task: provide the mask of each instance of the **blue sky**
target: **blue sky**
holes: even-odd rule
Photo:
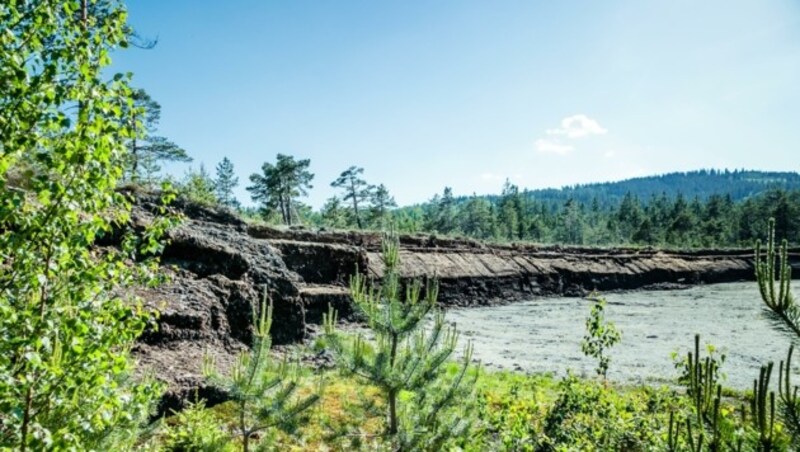
[[[315,186],[306,202],[318,207],[337,191],[328,184],[349,165],[363,166],[369,183],[385,183],[401,205],[423,201],[450,185],[456,194],[498,193],[506,176],[522,187],[541,188],[703,168],[800,169],[800,3],[792,0],[658,1],[641,0],[577,1],[404,1],[128,0],[130,22],[142,35],[159,38],[154,50],[128,50],[114,55],[114,70],[134,72],[134,81],[162,104],[161,133],[173,139],[210,170],[226,155],[233,161],[240,179],[239,199],[250,202],[244,189],[248,176],[280,152],[311,159]],[[168,170],[180,176],[189,166],[173,164]]]

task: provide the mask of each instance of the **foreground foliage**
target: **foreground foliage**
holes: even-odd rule
[[[756,243],[756,275],[766,313],[778,329],[783,331],[794,340],[800,339],[800,310],[791,291],[792,270],[788,257],[788,242],[785,238],[778,249],[776,245],[775,230],[775,220],[770,218],[766,255],[762,251],[761,242]],[[786,360],[780,363],[778,372],[779,404],[780,415],[792,435],[794,447],[800,448],[800,398],[798,386],[791,384],[793,344],[788,351]],[[771,409],[774,418],[775,393],[770,393]],[[769,381],[770,372],[766,372],[762,379]],[[768,365],[771,372],[772,363]]]
[[[530,375],[506,371],[483,371],[478,375],[469,372],[476,379],[473,408],[460,414],[470,419],[471,427],[461,438],[449,438],[438,448],[420,447],[414,450],[461,450],[474,451],[497,450],[520,451],[679,451],[696,450],[698,438],[703,435],[702,450],[765,450],[782,451],[791,450],[783,423],[775,421],[772,449],[762,448],[755,418],[741,419],[740,407],[751,400],[749,394],[727,390],[720,404],[720,441],[726,446],[713,449],[711,445],[712,432],[693,423],[690,437],[687,433],[686,424],[694,415],[692,400],[681,390],[665,387],[633,386],[616,386],[596,379],[582,379],[572,376],[559,379],[549,375]],[[385,415],[386,401],[378,387],[363,384],[359,377],[329,371],[325,376],[320,401],[308,411],[308,421],[290,435],[278,432],[274,437],[255,441],[259,446],[292,451],[317,450],[395,450],[395,446],[384,434],[389,423]],[[181,450],[164,447],[182,432],[195,431],[200,415],[209,426],[186,450],[202,450],[214,441],[213,434],[235,430],[238,422],[234,401],[199,412],[191,412],[192,420],[175,419],[166,429],[162,441],[153,448],[165,450]],[[300,381],[299,394],[313,393],[319,387],[318,378],[308,368]],[[460,364],[452,361],[445,366],[448,374],[459,373]],[[236,450],[235,443],[228,443],[227,447]]]
[[[128,350],[147,324],[147,317],[127,294],[129,286],[151,281],[151,258],[162,249],[158,238],[170,222],[159,220],[140,236],[125,233],[130,207],[126,199],[115,190],[125,164],[125,141],[139,132],[123,113],[137,110],[125,77],[118,75],[108,82],[102,79],[111,51],[126,46],[130,32],[123,3],[113,0],[45,0],[34,2],[12,0],[0,3],[0,207],[0,449],[110,450],[128,447],[136,438],[139,426],[149,417],[153,399],[161,392],[157,385],[132,379]],[[105,248],[95,246],[97,239],[112,234],[123,235],[121,247]]]

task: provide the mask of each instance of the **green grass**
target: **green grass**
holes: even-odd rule
[[[596,379],[582,379],[572,376],[561,379],[549,374],[528,375],[509,371],[480,370],[473,399],[461,405],[459,415],[471,417],[474,421],[470,436],[451,443],[450,448],[470,451],[485,450],[536,450],[549,451],[572,450],[621,450],[632,451],[665,450],[671,411],[680,419],[691,415],[690,405],[681,390],[667,387],[635,386],[620,386]],[[309,422],[292,435],[279,432],[256,440],[279,450],[295,451],[316,450],[383,450],[388,446],[381,435],[386,427],[384,412],[385,404],[376,388],[365,386],[357,380],[331,370],[318,376],[306,368],[299,396],[321,390],[321,401],[310,411]],[[748,441],[756,441],[756,435],[749,423],[741,424],[740,408],[747,400],[747,393],[726,390],[721,412],[726,426],[724,433],[732,444],[740,437]],[[223,432],[231,431],[237,419],[231,404],[221,404],[204,411]],[[156,449],[164,449],[164,438],[177,436],[174,430],[187,427],[173,418],[167,424]],[[779,423],[776,428],[779,450],[786,450],[788,439]],[[235,439],[227,450],[238,450]],[[206,420],[198,424],[207,427],[210,423]]]

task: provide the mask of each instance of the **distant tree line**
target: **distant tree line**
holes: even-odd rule
[[[730,170],[703,169],[694,171],[673,173],[634,178],[622,181],[573,185],[560,188],[537,189],[529,192],[532,197],[555,204],[562,204],[570,199],[589,205],[596,200],[604,207],[617,206],[628,193],[635,194],[642,199],[646,200],[665,192],[675,195],[678,190],[688,199],[698,198],[703,201],[716,194],[730,194],[732,201],[741,201],[771,188],[780,188],[786,190],[800,189],[800,174],[792,172],[773,172],[749,170]]]
[[[736,203],[730,195],[712,195],[703,201],[698,197],[689,200],[681,194],[673,196],[663,193],[644,199],[628,192],[618,205],[604,205],[596,198],[589,203],[568,199],[560,205],[538,200],[532,195],[507,182],[501,195],[493,199],[478,196],[457,200],[453,198],[451,189],[446,188],[441,196],[437,195],[427,204],[398,210],[395,215],[399,229],[411,232],[433,232],[481,239],[579,245],[617,245],[621,244],[684,247],[714,247],[747,246],[755,240],[761,238],[767,228],[767,218],[776,218],[776,235],[795,244],[800,243],[800,190],[772,189]]]
[[[456,197],[449,186],[424,204],[400,208],[386,186],[367,182],[362,167],[350,166],[329,184],[340,191],[316,211],[301,201],[313,187],[314,174],[310,170],[311,161],[279,153],[274,162],[265,162],[258,173],[251,174],[246,188],[256,206],[243,208],[233,192],[239,184],[232,162],[226,157],[217,166],[214,178],[201,165],[199,171],[189,171],[183,180],[175,182],[182,194],[198,202],[221,205],[239,210],[245,216],[269,223],[343,229],[394,230],[407,233],[432,233],[495,241],[599,246],[622,245],[673,247],[721,247],[748,246],[756,239],[763,239],[767,218],[775,218],[777,237],[800,245],[800,188],[784,188],[794,186],[795,173],[773,173],[707,170],[624,181],[621,186],[639,187],[640,191],[617,195],[620,184],[596,184],[553,190],[522,190],[507,180],[500,195]],[[686,182],[688,191],[698,193],[693,198],[667,189]],[[643,197],[654,186],[663,186],[665,190]],[[174,160],[186,161],[186,153],[176,152]],[[709,193],[714,188],[723,189],[725,194]]]

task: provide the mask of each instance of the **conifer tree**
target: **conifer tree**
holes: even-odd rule
[[[429,209],[427,210],[425,218],[425,229],[443,234],[449,234],[455,232],[457,228],[456,217],[457,206],[451,187],[445,187],[442,196],[437,195],[431,200]]]
[[[495,219],[492,213],[491,203],[484,198],[477,196],[473,195],[459,212],[459,228],[466,234],[472,237],[483,239],[493,238],[496,233]]]
[[[642,221],[642,213],[639,198],[627,191],[616,213],[616,219],[619,226],[620,240],[627,243],[639,228]]]
[[[792,269],[789,261],[788,246],[788,241],[784,238],[779,249],[776,247],[775,230],[775,219],[770,219],[769,224],[766,256],[762,251],[761,241],[756,241],[755,269],[760,292],[767,313],[774,322],[777,328],[784,331],[796,340],[800,337],[800,310],[791,291]],[[800,447],[800,398],[798,386],[791,385],[791,364],[794,346],[789,347],[786,360],[779,364],[779,396],[781,413],[784,423],[792,434],[795,447]]]
[[[270,431],[276,428],[289,432],[293,432],[308,419],[303,416],[307,410],[320,399],[318,394],[302,397],[297,396],[297,367],[292,365],[285,360],[277,362],[270,356],[271,340],[269,333],[272,322],[272,304],[267,302],[266,291],[260,307],[260,315],[253,311],[253,322],[254,326],[252,348],[241,353],[234,364],[228,377],[217,373],[213,357],[206,355],[202,370],[211,383],[225,391],[235,405],[237,422],[236,429],[242,441],[242,450],[246,452],[250,451],[250,440],[253,435]]]
[[[160,162],[166,161],[183,162],[191,162],[192,158],[179,146],[165,137],[157,135],[158,124],[161,116],[161,106],[144,89],[139,89],[133,92],[133,107],[126,112],[132,125],[138,132],[126,143],[129,151],[129,179],[136,182],[142,182],[150,186],[154,181],[154,177],[161,169]]]
[[[562,243],[575,244],[583,244],[584,238],[584,231],[583,206],[575,200],[570,198],[565,204],[561,212],[559,226],[558,237]]]
[[[343,171],[337,179],[331,183],[331,187],[344,189],[345,193],[342,197],[343,201],[351,201],[353,208],[353,214],[356,224],[359,229],[363,229],[364,225],[360,209],[364,207],[364,203],[368,201],[370,197],[370,187],[362,177],[364,169],[360,167],[352,166]]]
[[[685,245],[694,226],[695,219],[689,206],[682,194],[679,193],[672,207],[670,222],[667,231],[667,237],[670,243],[681,243]]]
[[[328,199],[321,210],[321,216],[324,223],[327,226],[335,229],[340,228],[344,228],[348,226],[348,218],[346,209],[344,208],[340,199],[334,196]]]
[[[518,186],[511,184],[510,180],[506,179],[501,196],[500,202],[498,206],[498,221],[501,236],[507,240],[517,240],[521,238],[521,234],[524,229],[521,223],[521,204],[519,190]]]
[[[181,193],[189,199],[202,204],[212,205],[218,202],[214,192],[214,181],[206,170],[204,165],[201,164],[198,171],[191,170],[186,174],[183,181],[180,185]]]
[[[240,204],[232,191],[239,185],[239,180],[234,171],[233,163],[225,156],[222,161],[216,166],[216,178],[214,181],[214,188],[217,199],[220,204],[232,208],[238,208]]]
[[[386,221],[389,214],[390,209],[396,208],[397,204],[394,198],[390,194],[384,183],[377,186],[370,187],[369,193],[371,202],[370,211],[370,221],[373,226],[382,229],[387,227]]]
[[[420,281],[411,282],[403,289],[399,274],[399,245],[396,237],[388,236],[383,241],[384,273],[379,287],[370,284],[359,272],[351,279],[351,293],[356,306],[377,338],[371,345],[360,335],[349,340],[335,332],[336,313],[331,310],[325,318],[326,336],[344,371],[359,377],[380,388],[386,400],[388,413],[386,434],[395,450],[437,450],[447,439],[461,435],[470,427],[464,412],[459,416],[446,416],[444,410],[455,405],[468,403],[466,396],[472,389],[475,378],[468,375],[472,353],[469,345],[465,351],[462,364],[455,376],[447,377],[445,367],[457,344],[457,333],[454,329],[445,327],[443,313],[435,308],[438,290],[436,283],[426,284],[423,295]],[[431,313],[434,317],[428,332],[424,332],[424,323]],[[412,396],[400,401],[401,393],[408,393]]]
[[[277,154],[275,165],[267,162],[262,165],[261,173],[255,173],[250,176],[251,186],[246,187],[254,201],[261,203],[264,217],[269,218],[276,210],[280,215],[283,223],[290,226],[294,224],[298,217],[296,199],[301,196],[307,196],[307,190],[314,187],[310,184],[314,176],[308,169],[310,165],[310,159],[295,160],[291,155]]]

